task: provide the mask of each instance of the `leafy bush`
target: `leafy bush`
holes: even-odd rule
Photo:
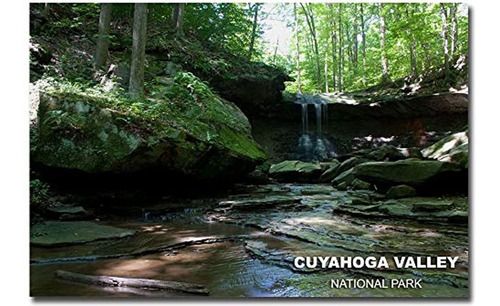
[[[49,191],[50,187],[48,184],[41,181],[37,179],[30,181],[30,203],[31,207],[38,208],[43,207],[47,205],[49,201]]]

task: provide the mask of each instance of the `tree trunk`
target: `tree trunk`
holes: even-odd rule
[[[296,46],[296,53],[297,51],[296,60],[297,77],[298,93],[302,93],[301,75],[300,62],[300,50],[299,35],[298,16],[297,9],[297,5],[298,4],[294,3],[294,12],[295,26]]]
[[[146,38],[147,16],[147,3],[136,3],[134,12],[133,33],[132,59],[131,64],[129,91],[131,95],[137,98],[141,98],[144,94],[143,90],[144,76],[144,66],[145,54]]]
[[[317,75],[317,84],[319,92],[323,91],[322,90],[322,81],[320,64],[319,51],[318,45],[315,25],[314,20],[314,16],[312,11],[308,6],[307,4],[303,5],[305,4],[300,3],[305,14],[307,23],[309,28],[313,43],[313,48],[315,56],[316,69]]]
[[[177,4],[178,9],[177,10],[177,14],[175,22],[176,34],[180,36],[182,36],[184,35],[183,28],[183,21],[184,17],[185,3],[181,3]]]
[[[443,54],[444,64],[447,71],[448,60],[449,62],[448,43],[448,31],[447,18],[447,14],[445,6],[442,2],[441,5],[441,11],[442,29],[443,49]]]
[[[337,47],[335,31],[336,26],[334,21],[332,24],[332,31],[331,35],[332,45],[332,82],[333,90],[336,91],[337,89],[337,79],[336,81],[337,75],[337,69],[336,64],[337,60],[336,56],[337,52]]]
[[[279,44],[279,38],[277,38],[275,47],[274,51],[273,60],[273,64],[276,64],[277,55]]]
[[[174,3],[173,5],[172,16],[172,24],[174,27],[175,28],[177,23],[179,12],[179,5],[178,3]]]
[[[108,54],[109,43],[110,23],[111,19],[112,3],[102,3],[101,8],[99,20],[99,30],[97,43],[95,56],[94,61],[95,68],[99,69],[104,67],[106,65]]]
[[[352,62],[355,69],[354,70],[354,74],[356,78],[358,63],[358,42],[357,38],[358,32],[358,27],[357,18],[354,18],[353,32],[352,37]],[[357,7],[356,3],[354,7],[355,13],[354,11],[354,16],[358,15],[357,12]]]
[[[343,89],[343,73],[342,75],[343,66],[342,37],[342,3],[339,3],[338,22],[338,31],[339,39],[338,37],[339,45],[339,49],[338,70],[338,90],[341,92]]]
[[[406,32],[409,45],[410,63],[410,73],[412,77],[416,77],[418,73],[417,70],[416,59],[416,55],[415,40],[414,35],[410,28],[410,16],[408,6],[407,4],[405,7],[406,18],[407,22],[406,28]]]
[[[450,56],[452,60],[454,56],[456,51],[456,46],[458,34],[457,31],[457,21],[456,14],[458,7],[458,3],[452,3],[451,16],[452,29],[451,30],[451,45]]]
[[[360,3],[360,18],[361,26],[362,46],[362,80],[363,86],[366,86],[366,42],[365,23],[364,16],[363,3]]]
[[[50,14],[50,3],[46,3],[45,2],[44,7],[42,14],[42,17],[47,21],[49,20]]]
[[[326,48],[325,52],[324,65],[324,70],[325,88],[325,92],[327,93],[329,92],[328,75],[328,51]]]
[[[381,57],[382,77],[382,81],[383,83],[391,80],[388,71],[388,64],[385,49],[385,36],[386,28],[385,19],[383,13],[383,6],[384,6],[381,2],[379,5],[380,31],[380,39]]]
[[[208,295],[209,293],[205,286],[201,285],[182,282],[157,280],[156,279],[134,278],[130,278],[110,276],[99,276],[82,274],[59,270],[54,272],[57,278],[80,283],[84,283],[92,285],[139,288],[149,290],[163,290],[176,291],[201,295]]]
[[[253,22],[251,39],[250,46],[248,54],[248,59],[251,60],[253,54],[254,46],[256,35],[256,33],[258,18],[259,7],[260,5],[256,3],[255,5],[254,3],[254,17]]]
[[[336,84],[336,51],[337,53],[336,46],[336,36],[335,34],[336,26],[335,22],[333,4],[329,3],[327,4],[329,12],[330,24],[331,31],[330,35],[332,50],[331,48],[332,54],[332,88],[334,92],[337,89]],[[325,73],[325,78],[329,77]]]

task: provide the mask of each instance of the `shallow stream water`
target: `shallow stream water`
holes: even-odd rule
[[[190,296],[179,292],[152,291],[85,285],[57,279],[53,274],[57,269],[86,274],[149,278],[187,282],[205,285],[212,296],[227,297],[285,297],[301,296],[328,297],[332,296],[437,297],[462,297],[468,295],[468,238],[466,225],[415,222],[408,220],[367,220],[331,213],[340,200],[350,195],[346,192],[340,192],[327,185],[277,184],[244,187],[214,202],[229,201],[258,201],[258,209],[221,209],[211,201],[200,206],[199,201],[184,200],[184,211],[162,214],[156,202],[154,214],[145,214],[99,222],[138,231],[135,235],[121,239],[97,241],[79,245],[51,248],[31,247],[31,296],[38,296],[173,296]],[[290,262],[294,256],[391,256],[395,254],[413,256],[460,256],[457,269],[447,271],[425,270],[331,270],[297,271]],[[422,278],[423,289],[330,289],[330,279],[348,279],[353,278]],[[149,205],[141,203],[147,213]]]

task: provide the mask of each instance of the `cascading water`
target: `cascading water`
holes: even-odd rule
[[[305,104],[301,104],[302,108],[302,124],[303,130],[302,128],[303,133],[307,132],[308,130],[308,108],[307,104],[303,103]]]
[[[318,161],[337,156],[335,152],[333,144],[322,134],[323,125],[327,123],[328,117],[328,103],[316,96],[306,95],[300,95],[295,103],[301,104],[302,134],[300,135],[297,150],[297,159],[304,161]],[[316,118],[316,132],[309,131],[308,124],[309,126],[308,117],[308,105],[314,105]]]
[[[321,134],[322,122],[322,104],[316,103],[318,104],[314,104],[316,113],[316,116],[317,132],[319,136]]]
[[[325,124],[328,120],[328,103],[325,101],[323,101],[322,106],[324,110],[323,109],[324,120]]]

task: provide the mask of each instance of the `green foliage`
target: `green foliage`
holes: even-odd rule
[[[91,32],[97,32],[97,23],[91,22],[95,20],[98,20],[100,7],[98,3],[50,3],[50,21],[46,24],[43,33],[48,36],[65,35],[69,33],[81,33],[87,30]]]
[[[386,3],[381,7],[376,3],[335,3],[331,4],[313,3],[309,5],[313,13],[319,45],[319,56],[323,83],[325,78],[324,67],[326,61],[328,72],[326,76],[329,83],[330,91],[338,90],[338,86],[333,86],[334,82],[338,85],[339,79],[339,49],[342,48],[342,89],[352,91],[380,83],[382,78],[381,59],[383,54],[387,57],[389,74],[393,80],[412,74],[411,63],[410,44],[414,49],[417,76],[444,64],[441,13],[441,6],[437,3]],[[316,62],[312,40],[303,10],[298,9],[298,34],[300,45],[300,61],[303,92],[317,92],[319,87],[324,88],[324,84],[318,87]],[[464,4],[457,4],[456,9],[457,31],[455,55],[468,54],[468,22],[467,9]],[[452,11],[455,7],[451,3],[444,4],[447,14],[448,48],[451,51]],[[382,15],[385,20],[385,49],[381,50],[380,21]],[[296,54],[295,44],[291,44],[289,59],[295,63]],[[292,83],[287,85],[287,90],[297,91],[297,84]],[[342,32],[339,32],[339,16],[341,20]],[[335,38],[335,49],[332,43],[332,34]],[[291,74],[296,78],[297,70]],[[342,44],[339,44],[339,37],[342,37]],[[362,28],[362,20],[364,24],[364,32]],[[363,50],[367,56],[363,58]],[[365,38],[363,42],[363,31]]]
[[[242,3],[187,3],[185,8],[183,28],[187,35],[193,35],[217,49],[229,51],[235,55],[243,56],[247,57],[251,39],[253,20],[253,5]],[[172,24],[172,16],[173,4],[169,3],[165,4],[149,4],[148,29],[150,33],[147,44],[148,43],[149,48],[153,48],[167,44],[173,39]],[[261,60],[263,55],[263,43],[260,37],[262,32],[258,23],[257,34],[252,59],[257,60]],[[126,14],[125,4],[114,5],[119,8],[120,16],[124,17]],[[207,66],[199,68],[209,70]]]
[[[50,186],[46,183],[43,182],[38,179],[35,179],[30,181],[30,205],[33,207],[42,207],[47,205],[49,200],[49,194]]]
[[[79,82],[81,83],[90,82],[93,74],[92,59],[92,55],[88,54],[84,52],[73,49],[67,49],[60,57],[60,62],[61,70],[65,78],[74,82]]]
[[[30,154],[36,152],[38,143],[38,130],[36,126],[30,124],[29,131]]]
[[[66,81],[53,79],[43,87],[43,103],[39,113],[42,121],[39,135],[42,143],[57,143],[51,147],[43,146],[36,153],[38,157],[49,163],[61,163],[78,167],[87,171],[109,167],[137,148],[138,145],[154,148],[159,143],[169,142],[184,146],[189,151],[197,149],[188,147],[196,144],[202,146],[214,146],[220,149],[228,149],[234,152],[257,159],[262,159],[266,156],[255,144],[251,138],[249,121],[234,104],[223,100],[212,91],[209,86],[190,73],[180,72],[170,79],[169,85],[162,83],[151,83],[149,89],[153,92],[148,99],[140,100],[134,99],[122,90],[107,91],[101,86],[87,86]],[[105,152],[106,160],[101,158]]]
[[[150,84],[150,89],[152,93],[152,97],[146,100],[139,100],[131,98],[127,92],[119,88],[108,91],[100,85],[90,86],[79,83],[73,83],[66,80],[50,78],[45,79],[45,84],[42,88],[47,94],[59,97],[69,97],[80,102],[80,112],[66,112],[59,110],[48,110],[45,119],[44,126],[59,130],[68,129],[75,132],[83,128],[86,120],[85,111],[89,111],[86,105],[95,105],[101,108],[109,109],[120,114],[124,124],[134,126],[144,131],[152,133],[157,137],[162,137],[169,131],[162,131],[163,121],[171,117],[180,118],[177,122],[181,124],[184,129],[194,131],[198,138],[213,142],[217,138],[219,126],[229,123],[235,130],[244,130],[246,126],[246,118],[235,116],[238,112],[227,104],[223,104],[220,98],[211,90],[209,86],[191,73],[185,72],[180,72],[173,78],[170,87],[163,84]],[[207,122],[212,124],[205,124],[201,122]]]

